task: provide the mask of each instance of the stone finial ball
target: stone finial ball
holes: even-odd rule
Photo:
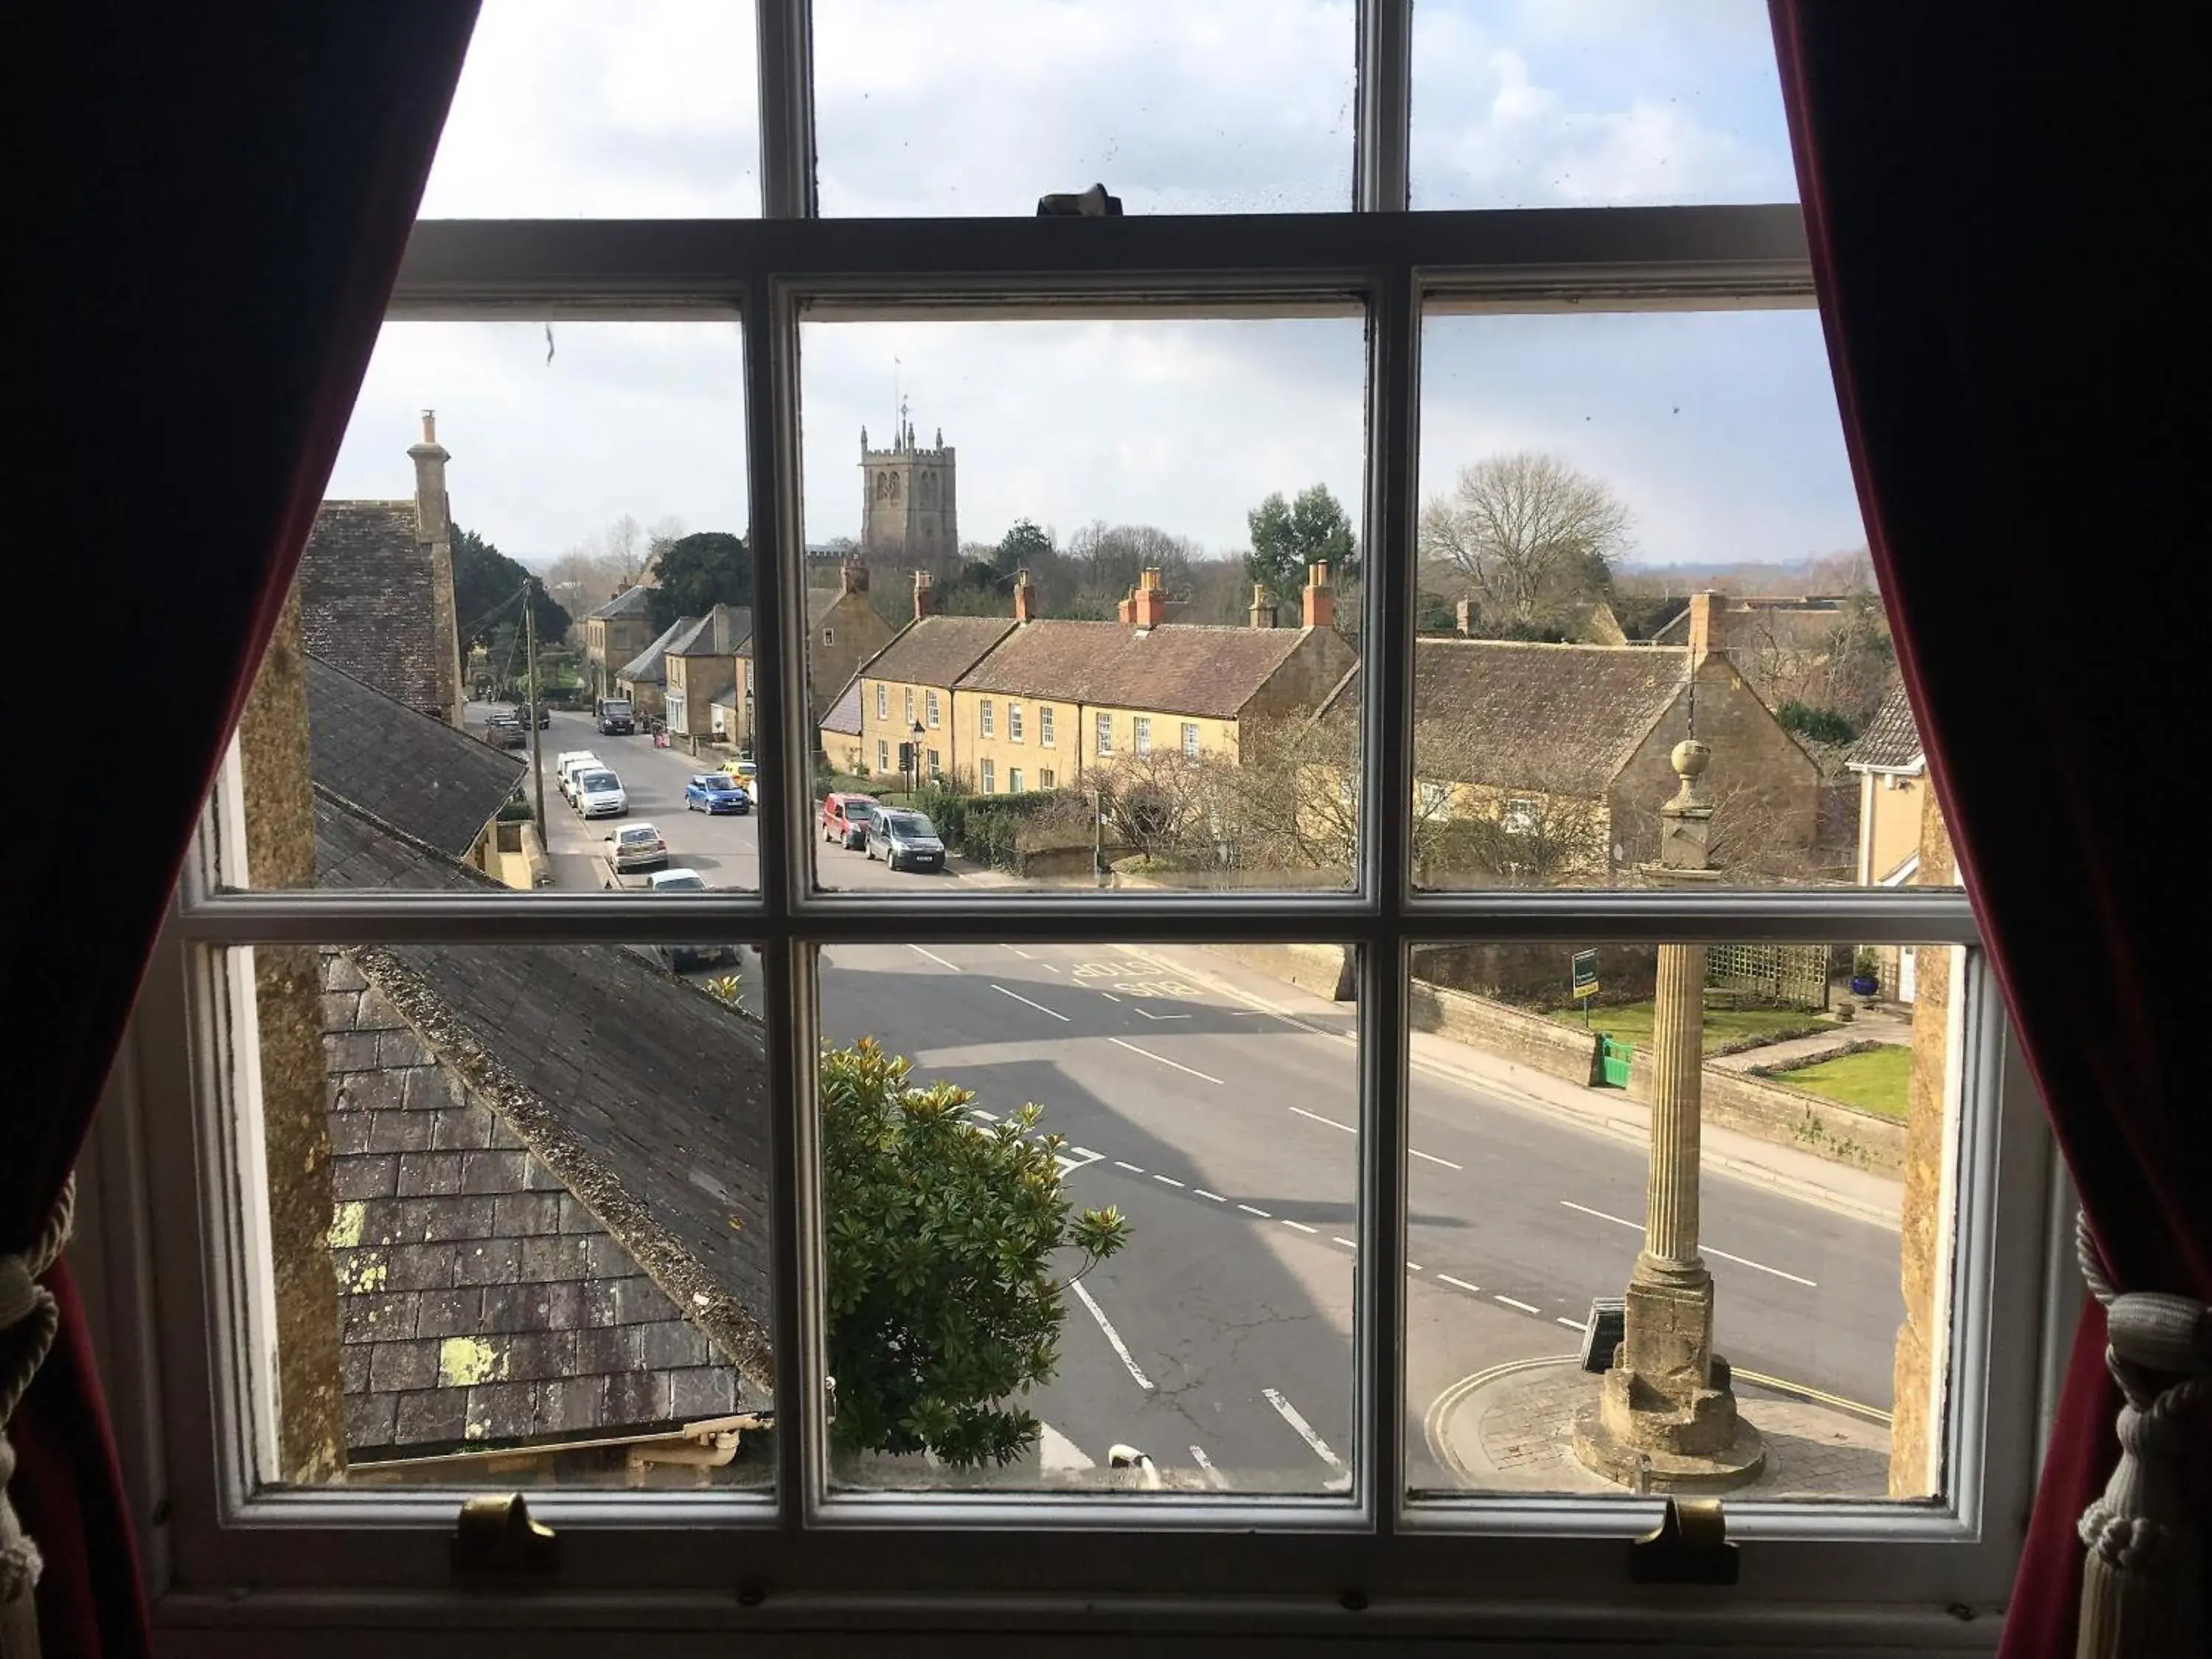
[[[1696,778],[1708,769],[1711,752],[1709,745],[1692,738],[1676,744],[1671,752],[1671,763],[1678,775],[1686,779]]]

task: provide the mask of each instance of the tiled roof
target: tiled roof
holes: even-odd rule
[[[733,655],[750,643],[754,630],[750,609],[717,603],[704,617],[696,619],[689,628],[665,637],[664,653],[669,656]]]
[[[1683,650],[1650,647],[1601,647],[1423,637],[1415,641],[1416,769],[1420,769],[1423,728],[1443,728],[1460,782],[1590,796],[1601,793],[1685,687],[1687,660]],[[1357,709],[1362,679],[1355,668],[1332,694],[1326,710]]]
[[[1902,770],[1912,769],[1923,760],[1923,744],[1902,679],[1893,682],[1878,709],[1850,752],[1847,763],[1855,768]]]
[[[647,616],[650,611],[649,591],[643,584],[631,586],[587,614],[587,620]]]
[[[441,708],[440,654],[452,647],[438,637],[434,567],[429,546],[419,539],[416,505],[412,501],[327,501],[322,503],[306,544],[297,575],[305,649],[408,707],[430,710]]]
[[[610,945],[526,946],[454,944],[367,947],[351,953],[366,975],[475,1099],[493,1104],[501,1120],[712,1343],[715,1362],[736,1367],[739,1409],[765,1398],[772,1371],[768,1338],[768,1124],[763,1045],[746,1018],[629,947]],[[315,806],[319,884],[424,890],[501,890],[496,884],[318,788]],[[495,1235],[507,1237],[495,1206]],[[536,1233],[515,1236],[519,1252]]]
[[[819,723],[819,730],[858,736],[861,732],[863,722],[863,702],[860,676],[856,673],[848,682]]]
[[[940,616],[933,615],[909,623],[860,670],[869,678],[949,688],[969,670],[1014,626],[1010,618]]]
[[[1116,623],[1039,620],[1018,626],[958,683],[962,690],[1048,697],[1218,718],[1236,717],[1306,637],[1306,629],[1166,625],[1143,631]]]
[[[351,1462],[628,1430],[731,1414],[747,1389],[732,1366],[717,1360],[706,1337],[489,1102],[410,1025],[376,981],[375,954],[327,948],[321,952],[324,1040],[335,1197],[331,1254],[338,1285],[343,1377]]]
[[[665,660],[669,644],[697,627],[701,619],[695,617],[679,617],[674,623],[635,658],[617,671],[615,677],[619,683],[665,684]]]
[[[454,857],[464,857],[520,781],[526,763],[388,696],[309,653],[305,671],[313,780],[407,833]]]

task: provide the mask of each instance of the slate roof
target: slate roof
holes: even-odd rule
[[[819,730],[857,736],[861,732],[863,722],[863,702],[860,676],[857,672],[848,683],[819,723]]]
[[[1912,770],[1923,761],[1923,744],[1902,679],[1893,682],[1879,708],[1849,753],[1847,763],[1852,768],[1881,770]]]
[[[689,628],[664,637],[663,649],[666,656],[732,656],[750,644],[754,628],[750,608],[717,603],[704,617],[695,619]]]
[[[720,1003],[627,947],[440,945],[362,947],[343,953],[409,1029],[413,1042],[334,1032],[336,1069],[363,1073],[356,1088],[404,1115],[417,1086],[429,1113],[343,1133],[368,1135],[341,1182],[342,1203],[489,1196],[490,1218],[441,1210],[440,1230],[488,1228],[479,1236],[434,1238],[428,1212],[364,1209],[363,1239],[394,1236],[380,1263],[346,1260],[348,1342],[369,1345],[365,1376],[361,1431],[382,1431],[385,1395],[392,1396],[392,1433],[416,1452],[458,1420],[468,1443],[635,1424],[641,1404],[674,1419],[757,1407],[769,1397],[768,1138],[764,1051],[754,1027]],[[501,890],[495,882],[318,787],[315,811],[319,884],[424,890]],[[441,1144],[440,1136],[476,1133],[452,1113],[447,1085],[389,1075],[425,1064],[425,1054],[520,1146]],[[567,1361],[574,1370],[536,1377],[532,1391],[486,1394],[476,1435],[466,1395]],[[476,1327],[438,1333],[424,1325],[463,1320],[473,1307]],[[330,1018],[383,1018],[325,1002]],[[374,1348],[395,1345],[380,1372]]]
[[[1045,619],[1026,623],[1015,629],[958,682],[960,690],[1046,697],[1217,718],[1235,718],[1305,639],[1308,629],[1169,624],[1144,631],[1117,623]]]
[[[326,501],[321,504],[304,550],[296,579],[301,602],[303,642],[307,651],[410,708],[435,711],[442,706],[439,671],[444,643],[438,637],[434,562],[429,545],[419,539],[416,505],[410,501]]]
[[[586,619],[605,619],[649,615],[650,606],[647,587],[642,584],[631,586],[588,613]]]
[[[932,615],[910,623],[859,671],[868,678],[950,688],[1015,626],[1010,618],[940,616]]]
[[[1439,721],[1451,728],[1455,753],[1466,756],[1462,782],[1591,796],[1602,793],[1686,684],[1687,652],[1654,647],[1607,647],[1423,637],[1415,641],[1415,718],[1419,727]],[[1354,668],[1332,693],[1322,713],[1358,708],[1361,670]]]
[[[489,822],[513,793],[527,767],[519,757],[500,751],[379,691],[311,653],[305,670],[313,779],[444,854],[465,857]]]
[[[635,658],[616,672],[615,679],[636,684],[665,684],[665,658],[670,643],[696,628],[701,619],[695,617],[679,617],[672,626]]]

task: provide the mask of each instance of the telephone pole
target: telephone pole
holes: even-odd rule
[[[538,580],[533,575],[526,580],[523,598],[523,614],[526,661],[527,707],[534,785],[534,807],[538,834],[543,845],[547,836],[543,774],[542,732],[539,722],[539,696],[538,655],[534,622],[534,599]]]

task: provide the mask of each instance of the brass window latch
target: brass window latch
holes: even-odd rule
[[[1740,1574],[1739,1547],[1727,1540],[1723,1507],[1720,1499],[1668,1497],[1660,1526],[1654,1532],[1631,1543],[1629,1575],[1632,1583],[1712,1585],[1735,1585]]]
[[[520,1493],[472,1497],[463,1503],[451,1543],[451,1569],[456,1578],[510,1581],[557,1573],[560,1563],[559,1539],[553,1528],[532,1519]]]

